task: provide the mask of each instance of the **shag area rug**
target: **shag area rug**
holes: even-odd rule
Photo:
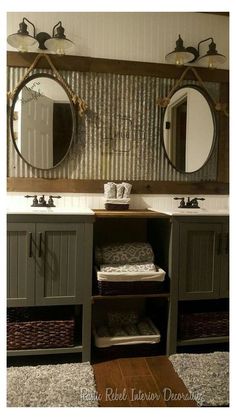
[[[229,352],[213,352],[215,353],[201,354],[178,354],[172,355],[168,358],[172,363],[175,370],[182,380],[193,398],[197,402],[198,406],[229,406]]]
[[[50,365],[27,366],[19,367],[9,367],[7,370],[7,407],[96,407],[98,406],[96,394],[96,389],[93,370],[89,362],[82,363],[73,363]]]

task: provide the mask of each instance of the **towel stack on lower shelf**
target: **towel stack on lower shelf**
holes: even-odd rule
[[[161,337],[159,331],[153,323],[148,317],[141,317],[136,313],[131,311],[129,312],[122,311],[118,312],[111,312],[113,311],[107,313],[107,318],[105,323],[99,324],[100,323],[93,325],[93,333],[95,341],[95,345],[99,348],[109,347],[115,345],[124,345],[148,343],[151,344],[159,343]]]
[[[98,291],[102,295],[131,294],[155,293],[161,291],[163,282],[165,278],[165,271],[155,265],[154,260],[154,254],[151,245],[145,242],[132,242],[130,243],[117,243],[100,247],[96,247],[95,251],[96,273]]]

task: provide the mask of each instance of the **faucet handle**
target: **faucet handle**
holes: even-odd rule
[[[196,197],[192,199],[191,203],[191,207],[196,208],[200,208],[198,204],[198,201],[203,201],[206,199],[204,198],[198,198]]]
[[[46,203],[44,196],[43,194],[39,199],[39,203],[43,205],[47,204]]]
[[[38,202],[37,195],[26,195],[23,197],[28,198],[35,198],[33,200],[33,204],[30,206],[37,206]]]
[[[180,197],[174,197],[174,200],[180,200],[180,203],[179,208],[185,208],[185,201],[184,197],[178,198]]]
[[[48,201],[48,206],[53,207],[55,207],[54,203],[53,198],[59,199],[62,197],[60,196],[56,196],[50,195]]]

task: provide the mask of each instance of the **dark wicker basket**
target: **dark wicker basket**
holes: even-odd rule
[[[136,295],[141,294],[149,294],[163,292],[166,287],[165,281],[161,282],[153,281],[137,281],[125,282],[103,281],[97,281],[98,293],[101,295],[127,295],[132,294]]]
[[[119,204],[105,203],[105,209],[108,210],[121,211],[128,210],[129,208],[129,204]]]
[[[45,348],[68,347],[74,345],[74,328],[75,322],[74,318],[62,320],[60,319],[39,319],[31,312],[25,309],[14,310],[8,311],[7,322],[7,349],[11,350]]]
[[[220,312],[214,312],[192,313],[185,313],[180,315],[179,330],[179,338],[184,339],[189,339],[209,337],[220,336],[229,336],[229,313],[225,311]]]

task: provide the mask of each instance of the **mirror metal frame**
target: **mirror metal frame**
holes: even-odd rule
[[[206,100],[210,108],[212,116],[213,122],[213,126],[214,130],[211,148],[207,157],[205,161],[202,166],[198,169],[190,172],[187,172],[177,168],[170,159],[167,153],[164,140],[164,125],[165,115],[167,107],[163,110],[163,108],[162,107],[161,126],[161,141],[164,151],[165,156],[172,167],[177,171],[186,175],[198,172],[200,170],[207,164],[212,155],[214,149],[216,145],[218,133],[218,126],[216,114],[213,102],[210,96],[201,87],[194,85],[190,84],[186,84],[174,90],[174,91],[170,98],[172,98],[175,93],[180,90],[189,87],[194,89],[200,92]]]
[[[10,109],[10,116],[9,114],[10,122],[10,127],[11,137],[16,151],[23,161],[34,169],[41,170],[45,171],[52,170],[61,164],[65,159],[67,157],[72,145],[73,141],[75,137],[76,129],[76,116],[74,104],[68,92],[64,87],[60,80],[52,75],[47,73],[35,73],[22,81],[18,86],[16,90],[12,99],[12,103]],[[24,86],[30,81],[39,77],[50,78],[56,82],[62,87],[66,94],[68,98],[70,103],[70,107],[72,115],[72,132],[70,142],[67,151],[63,157],[58,163],[51,167],[46,169],[37,167],[31,164],[23,157],[18,148],[16,140],[14,134],[14,128],[13,124],[14,118],[13,119],[14,113],[14,109],[19,93]]]

